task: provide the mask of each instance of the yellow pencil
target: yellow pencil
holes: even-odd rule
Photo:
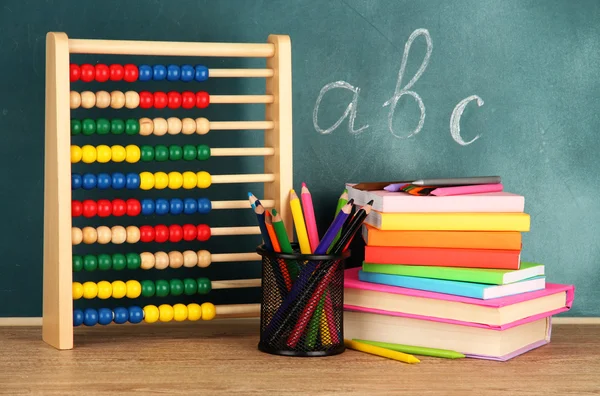
[[[346,339],[344,339],[344,343],[346,347],[359,351],[395,360],[400,361],[407,363],[418,363],[421,361],[412,355],[383,348]]]
[[[310,254],[312,253],[305,223],[302,212],[300,201],[297,195],[292,188],[290,191],[290,204],[294,223],[298,240],[300,246],[300,250],[302,254]]]

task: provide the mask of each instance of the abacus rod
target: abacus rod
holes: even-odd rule
[[[219,236],[242,235],[257,235],[261,233],[259,226],[242,226],[238,227],[219,227],[211,228],[211,236]]]
[[[157,41],[115,40],[80,39],[68,39],[68,46],[70,54],[99,54],[132,55],[177,56],[234,57],[250,57],[265,58],[272,57],[275,52],[274,44],[251,43],[179,42]]]
[[[261,260],[261,256],[257,253],[218,253],[216,254],[211,254],[211,260],[213,263],[218,262],[224,262],[245,261],[254,261]]]
[[[218,78],[241,77],[247,77],[268,78],[273,77],[274,73],[272,69],[209,69],[209,74],[210,78]]]
[[[237,175],[211,175],[211,182],[214,184],[235,183],[258,182],[272,182],[276,179],[274,174],[239,174]]]
[[[210,95],[210,104],[241,104],[264,103],[273,103],[273,95]]]
[[[211,157],[226,156],[269,156],[274,155],[275,151],[274,148],[268,147],[260,147],[256,148],[211,148],[210,153]]]
[[[244,288],[261,287],[261,281],[260,277],[255,279],[239,279],[229,280],[215,281],[211,281],[211,287],[213,290],[222,289],[240,288]]]
[[[260,314],[260,304],[230,304],[228,305],[215,305],[215,313],[218,318],[225,317],[233,317],[237,318],[252,317],[258,317]]]
[[[211,202],[211,209],[248,209],[249,205],[247,200],[232,200],[228,201],[215,201]],[[260,200],[262,204],[265,208],[274,208],[274,200]]]
[[[216,122],[211,121],[209,124],[210,126],[210,130],[268,130],[273,129],[274,125],[273,121],[214,121]]]

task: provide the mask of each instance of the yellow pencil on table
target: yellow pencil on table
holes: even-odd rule
[[[346,347],[355,350],[367,353],[374,355],[408,363],[418,363],[421,361],[412,355],[383,348],[346,339],[344,339],[344,343]]]
[[[312,254],[307,230],[302,212],[300,201],[294,189],[290,189],[290,205],[299,245],[300,245],[300,250],[302,254]]]

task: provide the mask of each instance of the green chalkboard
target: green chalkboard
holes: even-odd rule
[[[523,194],[532,220],[531,232],[525,234],[522,258],[546,264],[548,282],[576,284],[576,299],[569,316],[600,316],[600,186],[598,172],[600,116],[600,46],[599,1],[462,0],[458,1],[320,1],[316,0],[278,1],[90,1],[52,2],[5,0],[0,3],[0,129],[2,136],[0,164],[4,176],[0,196],[0,316],[41,316],[42,276],[45,34],[49,31],[62,31],[74,38],[186,41],[264,42],[270,33],[289,34],[292,40],[293,74],[294,175],[296,187],[304,180],[313,192],[320,228],[326,227],[345,182],[476,175],[501,175],[507,191]],[[203,142],[215,147],[263,145],[261,130],[208,134]],[[210,266],[206,274],[214,280],[260,276],[259,262]],[[263,93],[263,81],[237,80],[209,81],[205,88],[213,94]],[[231,106],[206,110],[207,118],[226,120],[264,119],[264,106]],[[220,225],[253,225],[250,211],[222,212],[192,217],[191,222]],[[209,161],[204,167],[212,173],[260,172],[262,161],[255,159]],[[206,246],[213,252],[254,249],[258,238],[217,238]],[[212,187],[206,194],[210,199],[243,199],[252,185]],[[257,302],[258,291],[239,290],[212,295],[211,302]],[[262,60],[202,59],[208,67],[260,67]],[[134,57],[128,62],[195,62],[199,60]],[[122,57],[74,57],[74,62],[117,62]],[[171,138],[170,144],[184,144],[181,136]],[[153,89],[170,89],[169,85],[158,83]],[[167,170],[176,170],[179,164],[170,163]],[[174,218],[164,218],[164,223],[177,222]],[[138,163],[131,170],[144,168]],[[155,163],[148,170],[160,169]]]

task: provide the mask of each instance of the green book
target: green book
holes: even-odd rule
[[[519,270],[491,269],[470,268],[456,267],[424,266],[376,264],[363,262],[362,269],[365,272],[407,276],[438,279],[458,281],[487,284],[501,285],[513,283],[545,274],[545,268],[542,264],[526,262],[521,262]]]

